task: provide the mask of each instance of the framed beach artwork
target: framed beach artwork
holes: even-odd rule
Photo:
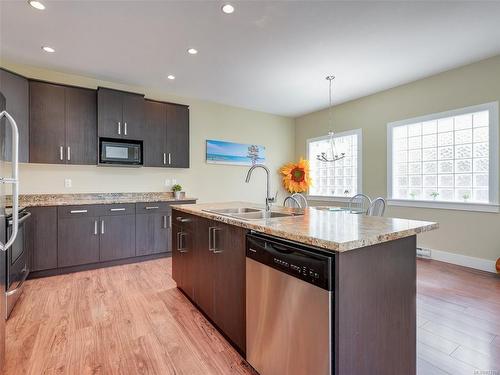
[[[246,166],[251,166],[255,164],[265,164],[265,147],[260,145],[250,144],[245,144],[222,141],[214,140],[206,140],[206,162],[213,164],[222,164]]]

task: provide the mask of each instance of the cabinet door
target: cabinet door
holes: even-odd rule
[[[166,154],[166,103],[157,102],[145,100],[145,118],[144,141],[144,166],[149,167],[162,167],[166,166],[167,159]]]
[[[215,317],[214,298],[214,265],[215,258],[210,248],[209,241],[209,232],[212,227],[212,221],[199,218],[197,223],[196,232],[196,237],[194,257],[194,270],[193,274],[195,294],[195,302],[206,315],[212,319]]]
[[[31,252],[31,261],[30,267],[31,271],[37,271],[57,268],[57,212],[56,207],[32,207],[27,210],[33,215],[29,218],[29,224],[27,227],[27,235]]]
[[[65,164],[65,87],[47,83],[34,81],[30,81],[30,162],[39,163]]]
[[[0,68],[0,92],[5,96],[5,108],[10,115],[15,119],[19,133],[19,162],[29,162],[29,85],[27,79],[19,75],[12,73]],[[4,147],[3,153],[5,160],[11,160],[11,132],[10,127],[4,127],[5,117],[0,122],[5,129],[5,137],[6,141]]]
[[[76,217],[74,218],[59,218],[58,223],[58,266],[62,267],[86,264],[99,262],[99,230],[97,217]]]
[[[144,138],[144,100],[144,96],[138,94],[122,93],[123,97],[123,133],[122,131],[123,138],[134,140],[143,140]]]
[[[238,227],[212,221],[212,225],[215,229],[212,232],[214,267],[213,277],[214,281],[214,302],[215,316],[213,320],[222,331],[245,353],[246,332],[245,325],[245,294],[246,230]]]
[[[98,118],[98,137],[119,138],[123,138],[123,112],[122,97],[123,93],[119,91],[103,88],[99,88],[97,91],[97,98],[98,102],[97,106]]]
[[[97,126],[96,91],[87,89],[68,87],[66,89],[66,162],[69,164],[88,164],[93,165],[97,164]]]
[[[197,222],[197,218],[194,216],[181,213],[183,218],[190,220],[188,227],[176,221],[173,226],[172,247],[172,275],[177,284],[178,287],[183,290],[186,295],[194,301],[195,299],[194,278],[194,273],[196,269],[194,265],[195,257],[194,236],[194,232],[188,229],[192,227]]]
[[[121,215],[117,216],[112,216],[100,217],[100,260],[105,261],[126,258],[135,256],[135,215]]]
[[[156,213],[154,214],[138,214],[136,217],[136,255],[139,256],[165,252],[170,252],[170,238],[171,234],[170,221],[170,215],[166,213]]]
[[[170,162],[169,167],[185,168],[189,168],[189,108],[185,106],[172,104],[167,104],[167,130],[166,134],[167,140],[167,152],[170,156],[169,158]]]

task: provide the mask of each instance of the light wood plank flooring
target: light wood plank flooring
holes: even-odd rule
[[[241,357],[175,287],[175,283],[171,278],[171,259],[163,259],[147,262],[28,281],[23,295],[7,324],[7,374],[201,374],[256,374]],[[488,375],[500,373],[500,277],[438,262],[418,260],[418,375],[445,374],[474,374],[476,370],[491,371]]]

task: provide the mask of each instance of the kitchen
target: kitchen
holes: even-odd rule
[[[466,374],[500,371],[500,293],[498,236],[498,112],[500,64],[498,4],[485,2],[455,3],[216,2],[103,2],[1,1],[0,88],[2,95],[2,177],[7,218],[2,243],[5,248],[5,352],[2,361],[6,374],[75,373],[311,374]],[[437,61],[433,60],[446,42],[452,52]],[[425,32],[406,25],[416,25],[427,15]],[[456,26],[470,19],[482,20],[465,29]],[[348,18],[357,25],[356,30],[346,34]],[[345,46],[364,45],[355,52]]]

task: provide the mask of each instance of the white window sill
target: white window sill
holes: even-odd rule
[[[316,201],[335,202],[341,202],[345,203],[349,202],[350,197],[340,196],[321,196],[311,195],[307,195],[306,198],[309,201]]]
[[[488,203],[490,204],[478,203],[454,202],[433,201],[421,200],[390,199],[387,200],[388,205],[393,206],[424,208],[444,209],[455,210],[469,211],[498,213],[500,207],[498,204]]]

